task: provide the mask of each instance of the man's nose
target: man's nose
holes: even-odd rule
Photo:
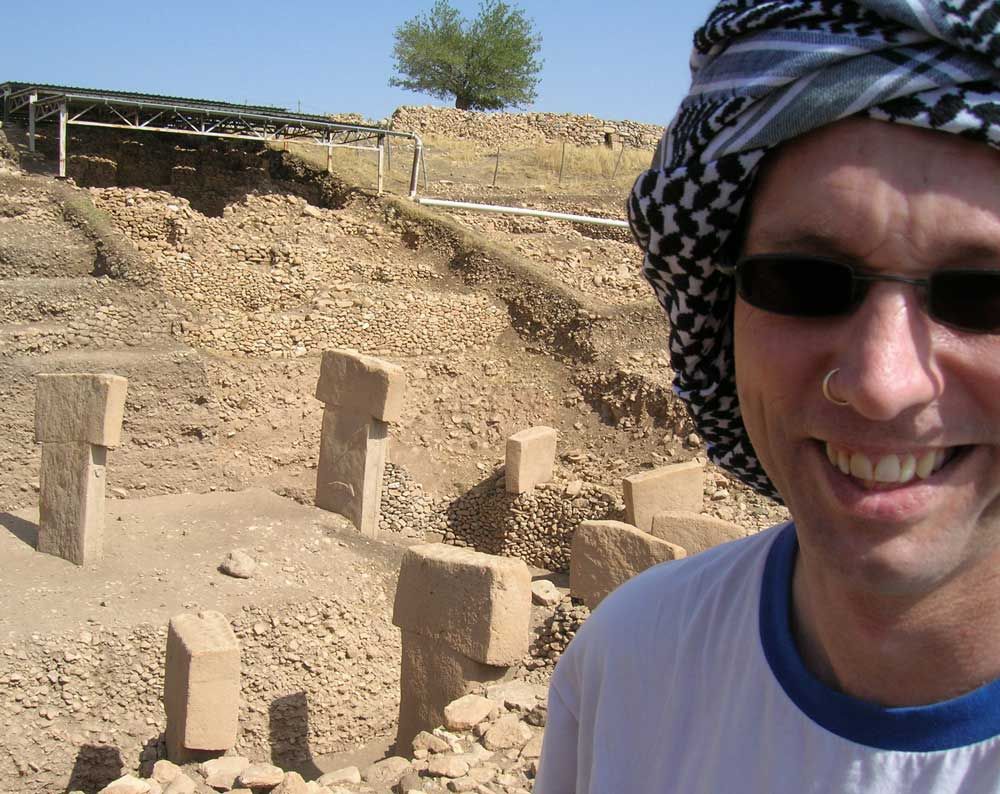
[[[883,421],[894,419],[910,409],[927,404],[939,394],[941,380],[934,354],[934,323],[925,313],[918,289],[911,285],[881,282],[871,285],[865,298],[848,320],[837,361],[840,371],[837,376],[837,397],[848,401],[854,410],[869,419]]]

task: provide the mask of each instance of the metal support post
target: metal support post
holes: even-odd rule
[[[409,189],[409,198],[415,199],[417,191],[417,185],[423,148],[421,142],[418,138],[415,142],[414,154]]]
[[[64,178],[67,176],[67,121],[68,115],[66,102],[59,103],[59,177]]]
[[[377,139],[378,140],[377,169],[377,195],[381,195],[383,191],[383,171],[384,163],[385,141],[385,135],[379,135]]]
[[[31,94],[29,98],[29,151],[33,153],[35,150],[36,145],[35,132],[35,121],[36,109],[35,105],[37,98],[37,94]]]

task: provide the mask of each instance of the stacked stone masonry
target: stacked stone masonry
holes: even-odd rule
[[[525,113],[488,113],[433,106],[402,106],[395,111],[391,119],[392,128],[454,139],[472,140],[492,146],[513,148],[529,146],[544,142],[568,142],[584,146],[608,145],[609,141],[618,142],[633,148],[654,148],[663,132],[663,127],[626,120],[610,121],[586,115],[529,112]]]

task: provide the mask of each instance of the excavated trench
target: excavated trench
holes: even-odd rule
[[[71,141],[70,172],[85,191],[36,176],[0,177],[0,421],[6,429],[0,457],[0,587],[13,613],[0,626],[0,791],[95,791],[117,769],[137,769],[163,755],[160,677],[166,617],[180,609],[225,607],[244,646],[246,671],[239,751],[305,769],[316,758],[392,734],[399,639],[388,620],[401,544],[429,537],[523,558],[531,564],[564,571],[573,527],[584,518],[621,517],[620,477],[644,467],[688,459],[695,453],[688,417],[670,395],[660,311],[620,275],[599,283],[574,247],[594,240],[624,243],[622,237],[528,223],[497,230],[388,197],[368,196],[279,152],[215,145],[177,147],[170,139],[88,134]],[[68,571],[32,552],[30,511],[37,492],[38,462],[32,445],[33,377],[39,371],[117,371],[130,379],[123,445],[111,454],[113,550],[107,566],[94,571]],[[320,351],[346,345],[403,363],[410,376],[408,408],[394,435],[393,459],[383,492],[385,543],[360,543],[346,522],[310,508],[321,407],[311,396]],[[505,437],[536,423],[558,427],[560,443],[555,482],[532,496],[512,498],[503,493],[502,466]],[[773,510],[711,471],[708,510],[753,527],[772,523]],[[242,591],[214,569],[221,557],[237,543],[250,546],[268,572]],[[217,505],[249,488],[260,488],[260,517]],[[328,577],[331,565],[344,573],[339,586]],[[598,300],[605,282],[619,298]],[[176,516],[157,524],[148,514]]]

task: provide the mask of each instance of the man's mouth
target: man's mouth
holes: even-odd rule
[[[861,482],[867,487],[903,485],[916,479],[925,480],[931,477],[955,457],[962,447],[942,447],[913,451],[872,455],[838,446],[825,442],[825,448],[828,461],[843,474]]]

